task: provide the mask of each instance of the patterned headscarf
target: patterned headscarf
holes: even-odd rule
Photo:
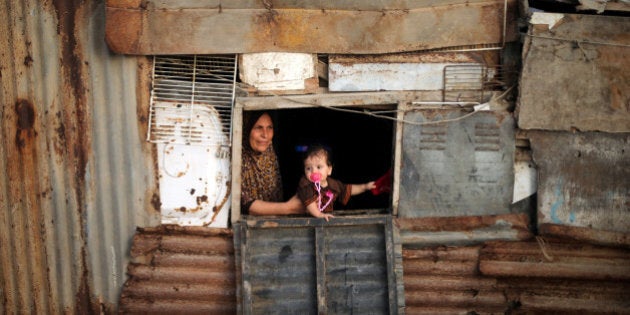
[[[241,175],[241,205],[243,214],[247,214],[251,205],[255,200],[259,200],[279,202],[283,200],[282,183],[280,172],[279,163],[272,144],[263,153],[253,150],[249,144],[249,135],[253,127],[256,122],[264,112],[251,112],[250,115],[245,117],[244,124],[245,128],[243,134],[242,170]]]

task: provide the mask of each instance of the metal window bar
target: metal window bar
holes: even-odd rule
[[[154,143],[171,143],[197,145],[215,145],[230,146],[231,142],[232,118],[232,109],[234,103],[236,84],[237,59],[235,55],[184,55],[180,56],[154,56],[152,91],[151,96],[149,124],[147,140]]]

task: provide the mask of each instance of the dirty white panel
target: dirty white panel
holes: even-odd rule
[[[335,55],[329,57],[329,90],[334,91],[372,91],[395,90],[442,90],[445,86],[447,68],[457,66],[467,66],[466,71],[459,71],[456,76],[451,75],[451,83],[469,83],[473,77],[478,86],[485,74],[485,68],[479,56],[469,53],[441,52],[429,53],[357,56]]]
[[[230,167],[229,148],[220,146],[196,146],[190,145],[157,143],[158,161],[160,176],[160,195],[161,201],[162,223],[189,226],[227,227],[230,204],[230,192],[229,188],[230,174]]]
[[[381,63],[349,64],[331,63],[329,66],[329,87],[330,91],[370,91],[393,90],[441,90],[443,87],[443,75],[444,69],[448,64],[443,63],[433,64],[389,63]]]
[[[240,56],[241,60],[240,64],[239,73],[242,82],[246,83],[255,87],[260,90],[303,90],[307,88],[307,80],[317,80],[317,74],[316,70],[317,58],[316,54],[298,53],[278,53],[270,52],[268,53],[258,53],[244,54]]]
[[[513,204],[528,197],[536,193],[537,185],[537,171],[534,164],[529,161],[516,161],[514,167],[515,176],[514,183],[513,200]]]

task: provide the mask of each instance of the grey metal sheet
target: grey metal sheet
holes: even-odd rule
[[[630,229],[630,161],[630,135],[589,132],[581,133],[559,132],[540,132],[529,132],[534,161],[539,169],[538,178],[538,224],[554,224],[578,227],[586,227],[597,230],[618,232],[627,234]]]
[[[630,54],[630,17],[586,15],[565,15],[537,13],[532,17],[532,25],[527,37],[523,52],[523,64],[519,86],[520,96],[518,111],[519,127],[528,130],[537,129],[567,131],[571,130],[617,132],[630,132],[630,119],[628,101],[630,97]]]
[[[236,283],[241,293],[239,306],[243,314],[319,314],[323,313],[346,314],[397,314],[400,307],[398,297],[402,288],[397,272],[401,270],[402,261],[396,259],[392,221],[389,216],[376,215],[372,216],[337,216],[329,222],[320,219],[306,218],[264,218],[238,223],[235,236],[239,269],[242,273],[241,280]]]
[[[130,242],[136,227],[159,224],[159,214],[152,205],[159,203],[151,148],[142,139],[146,109],[142,105],[148,96],[147,73],[141,74],[147,68],[143,58],[112,55],[104,41],[105,11],[103,0],[71,4],[66,1],[29,1],[5,1],[0,4],[0,18],[3,22],[0,38],[1,98],[0,121],[0,297],[2,314],[115,313],[121,290],[126,277],[125,267],[129,259]]]
[[[508,213],[512,198],[514,176],[513,169],[515,147],[514,142],[514,120],[509,112],[479,111],[467,114],[461,109],[418,109],[405,113],[405,124],[403,128],[399,213],[400,217],[442,217],[499,214]]]

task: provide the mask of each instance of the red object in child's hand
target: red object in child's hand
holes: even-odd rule
[[[387,193],[391,192],[391,187],[392,183],[391,178],[391,169],[385,173],[385,174],[375,181],[375,188],[371,189],[372,194],[374,195],[378,195],[382,193]]]

